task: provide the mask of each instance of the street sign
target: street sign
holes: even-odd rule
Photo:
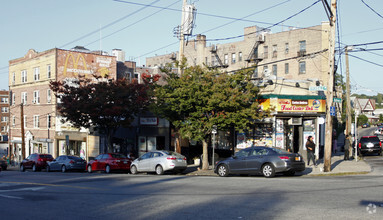
[[[333,98],[333,102],[336,103],[342,103],[342,99],[340,98]]]
[[[335,106],[330,106],[330,116],[335,116],[336,115],[336,111]]]
[[[309,89],[309,91],[326,91],[327,89],[327,87],[325,86],[310,86]]]

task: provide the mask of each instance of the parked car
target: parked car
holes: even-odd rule
[[[76,156],[72,156],[62,155],[53,160],[54,161],[47,162],[46,170],[47,172],[54,171],[58,171],[65,172],[69,170],[75,170],[84,171],[86,170],[86,166],[87,164],[85,160],[80,157]]]
[[[360,138],[358,145],[358,153],[361,155],[377,153],[377,154],[382,155],[382,144],[380,140],[377,136],[364,136]]]
[[[7,165],[8,167],[6,159],[0,158],[0,166],[2,170],[7,170]]]
[[[159,175],[163,175],[162,174],[167,171],[182,172],[187,168],[187,161],[186,157],[178,153],[170,151],[160,150],[162,151],[154,151],[148,152],[143,155],[132,162],[131,169],[131,174],[136,174],[140,172],[154,172]]]
[[[214,170],[219,176],[224,177],[228,176],[230,174],[263,174],[266,178],[274,177],[276,173],[282,173],[285,175],[291,176],[295,175],[295,172],[305,171],[305,163],[301,155],[297,153],[291,153],[281,149],[268,147],[262,147],[254,146],[252,147],[246,148],[239,151],[233,156],[224,160],[217,162]]]
[[[370,124],[366,123],[364,124],[362,124],[362,128],[365,128],[370,127]]]
[[[132,160],[124,155],[123,154],[115,153],[108,153],[104,154],[101,154],[96,157],[87,164],[87,171],[90,173],[94,171],[105,171],[106,173],[110,173],[110,172],[115,170],[130,171],[130,167]]]
[[[24,173],[25,169],[32,169],[33,172],[35,172],[46,168],[47,162],[48,161],[53,161],[54,158],[49,154],[39,154],[35,153],[30,155],[20,163],[20,171]]]
[[[382,135],[383,133],[383,129],[381,128],[377,128],[379,129],[375,130],[374,134],[377,135]]]

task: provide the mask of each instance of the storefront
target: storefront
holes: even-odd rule
[[[325,97],[319,96],[280,95],[271,95],[263,95],[259,100],[262,110],[272,110],[272,117],[257,122],[252,129],[244,133],[237,133],[236,144],[236,150],[248,147],[253,145],[260,146],[271,146],[280,148],[292,152],[300,153],[306,158],[306,153],[305,143],[307,140],[308,136],[312,136],[316,145],[316,156],[319,157],[320,146],[324,145],[321,137],[324,130],[324,123],[326,104]]]

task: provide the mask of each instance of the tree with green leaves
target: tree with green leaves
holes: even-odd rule
[[[148,84],[139,84],[136,82],[131,83],[124,79],[116,80],[107,80],[99,77],[96,81],[81,77],[70,82],[52,81],[49,86],[59,100],[58,107],[58,111],[63,118],[71,123],[75,127],[79,128],[82,127],[87,128],[94,127],[106,135],[108,147],[108,151],[112,151],[112,138],[117,128],[129,126],[134,117],[146,109],[150,103],[149,87]]]
[[[357,117],[358,126],[360,126],[366,123],[368,123],[368,117],[366,115],[362,114]]]
[[[224,73],[214,69],[212,70],[199,66],[186,67],[181,76],[165,68],[161,71],[166,72],[165,85],[155,87],[154,92],[155,99],[154,106],[155,111],[161,116],[169,120],[178,130],[182,137],[203,142],[203,154],[202,169],[208,169],[208,143],[212,130],[213,125],[217,126],[219,130],[229,129],[234,127],[237,130],[243,130],[248,128],[254,123],[256,119],[261,119],[269,116],[269,111],[262,111],[257,101],[259,89],[252,81],[252,70],[245,70],[234,73]]]

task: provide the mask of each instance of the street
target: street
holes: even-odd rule
[[[0,214],[8,219],[294,219],[298,218],[305,219],[381,219],[383,212],[383,177],[382,172],[356,176],[342,176],[310,177],[306,176],[266,178],[259,176],[252,176],[248,177],[234,176],[225,178],[212,176],[204,177],[200,176],[168,175],[161,176],[153,175],[136,175],[116,173],[111,174],[97,173],[60,173],[4,171],[0,173]],[[382,158],[372,157],[373,161],[378,160],[383,163]]]

